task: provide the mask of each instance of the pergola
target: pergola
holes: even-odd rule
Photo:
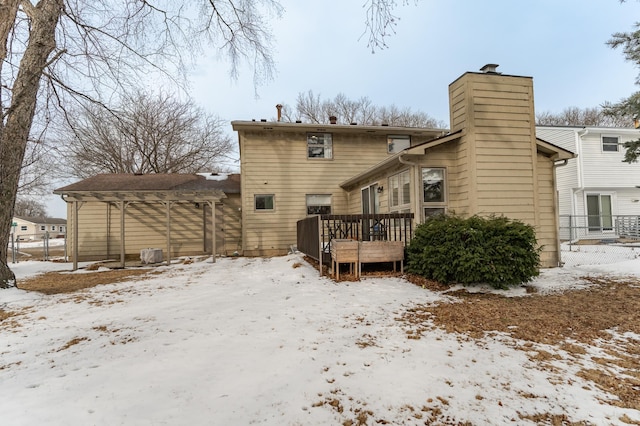
[[[78,211],[85,202],[101,202],[106,204],[108,208],[115,205],[120,213],[120,266],[125,267],[126,227],[125,208],[132,203],[162,204],[166,212],[166,239],[167,265],[171,259],[171,234],[172,224],[171,207],[177,203],[198,203],[210,205],[211,209],[212,262],[216,262],[216,204],[226,197],[222,189],[217,188],[218,184],[199,175],[171,174],[137,175],[127,174],[108,174],[96,176],[56,190],[53,192],[60,195],[66,202],[71,204],[71,209],[73,229],[72,239],[73,243],[73,270],[78,269],[78,240],[79,230]]]

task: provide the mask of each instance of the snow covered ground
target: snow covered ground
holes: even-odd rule
[[[163,273],[123,283],[100,286],[73,294],[46,296],[17,289],[0,290],[0,309],[22,313],[0,325],[0,425],[265,425],[422,424],[434,418],[434,424],[531,424],[521,416],[542,413],[565,415],[571,421],[592,424],[619,424],[622,417],[640,422],[640,412],[600,402],[613,398],[574,374],[581,368],[598,367],[569,362],[565,353],[553,362],[554,369],[540,369],[507,335],[473,340],[435,329],[418,340],[407,339],[406,329],[396,318],[413,305],[446,301],[448,296],[421,288],[397,278],[367,278],[359,282],[335,282],[319,274],[297,254],[273,258],[224,258],[213,264],[210,260],[154,268]],[[587,275],[632,276],[640,279],[640,260],[626,252],[614,264],[573,266],[545,271],[532,283],[544,292],[585,285],[579,277]],[[13,265],[18,278],[50,270],[70,270],[70,264],[28,261]],[[539,345],[546,351],[557,354],[560,349]],[[513,289],[510,294],[523,295],[524,289]]]

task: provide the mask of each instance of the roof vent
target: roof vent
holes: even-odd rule
[[[499,74],[501,73],[497,72],[497,66],[498,68],[499,64],[485,64],[480,70],[481,72],[489,74]]]

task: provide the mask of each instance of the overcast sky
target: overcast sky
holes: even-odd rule
[[[634,0],[621,4],[616,0],[424,0],[397,8],[399,19],[395,34],[388,39],[388,49],[371,54],[366,38],[359,39],[365,28],[364,0],[338,0],[316,1],[282,0],[285,12],[282,19],[274,23],[277,74],[274,80],[258,88],[260,99],[255,99],[251,69],[242,69],[238,81],[230,81],[227,66],[213,55],[203,60],[193,75],[193,92],[198,103],[208,110],[229,120],[275,118],[277,102],[294,105],[298,93],[310,90],[329,99],[341,92],[354,99],[367,95],[376,105],[395,105],[421,111],[448,123],[448,85],[464,72],[477,71],[486,63],[498,63],[501,73],[534,77],[535,110],[558,112],[568,106],[595,107],[606,101],[616,101],[635,90],[634,81],[638,70],[630,62],[625,62],[621,51],[609,48],[605,43],[614,32],[631,30],[635,22],[640,20],[640,3]]]
[[[256,88],[259,96],[255,97],[252,69],[243,67],[237,80],[230,80],[228,65],[213,51],[203,57],[192,75],[193,95],[197,103],[209,112],[228,120],[273,119],[276,115],[275,105],[281,103],[293,106],[299,93],[311,90],[326,99],[341,93],[354,100],[366,95],[376,105],[405,107],[424,112],[448,124],[448,85],[466,71],[476,71],[487,63],[499,64],[498,72],[533,77],[536,111],[560,112],[568,106],[595,107],[606,101],[616,101],[639,89],[634,83],[638,70],[632,63],[626,62],[620,49],[614,51],[605,44],[614,32],[631,30],[640,17],[640,1],[630,0],[622,4],[617,0],[421,0],[415,5],[413,0],[395,10],[399,18],[396,33],[387,39],[388,48],[372,54],[365,37],[360,38],[365,29],[364,0],[330,0],[316,1],[280,0],[285,9],[283,17],[273,23],[277,72],[274,79]],[[64,203],[52,202],[49,206],[51,216],[65,217]],[[229,162],[229,166],[238,166],[238,162]]]

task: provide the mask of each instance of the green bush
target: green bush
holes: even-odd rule
[[[503,289],[529,281],[538,274],[540,248],[538,248],[534,228],[521,222],[502,217],[493,217],[486,218],[475,216],[465,219],[455,216],[440,215],[432,218],[417,227],[413,238],[407,248],[407,271],[443,283],[460,283],[465,285],[486,283],[496,288]]]

